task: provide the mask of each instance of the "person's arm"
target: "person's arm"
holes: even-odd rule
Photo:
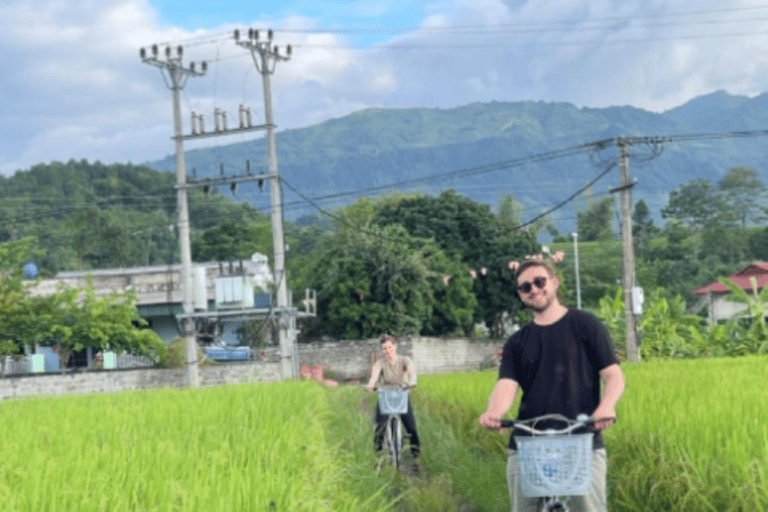
[[[373,391],[378,380],[382,370],[382,366],[378,360],[373,366],[371,372],[371,377],[366,387],[367,391]]]
[[[406,371],[407,380],[406,385],[410,387],[415,387],[417,383],[417,378],[413,362],[409,357],[407,364]]]
[[[595,429],[604,429],[611,425],[612,419],[616,417],[615,409],[624,390],[625,384],[623,374],[618,364],[612,364],[598,372],[604,384],[604,391],[600,403],[591,416],[596,420]]]
[[[497,381],[491,393],[486,411],[481,415],[479,419],[481,426],[488,429],[500,429],[500,419],[505,415],[512,405],[520,385],[514,380],[506,378],[500,378]]]

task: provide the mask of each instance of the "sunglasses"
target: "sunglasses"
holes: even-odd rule
[[[517,289],[521,292],[526,294],[530,293],[533,288],[533,285],[542,290],[546,285],[547,281],[547,277],[535,277],[532,282],[524,282],[518,285]]]

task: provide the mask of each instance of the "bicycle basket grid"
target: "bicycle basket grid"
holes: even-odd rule
[[[523,494],[530,497],[537,497],[555,495],[583,495],[588,493],[592,472],[592,433],[584,434],[531,436],[514,436],[517,446]]]
[[[408,391],[404,389],[378,389],[379,407],[381,414],[403,414],[407,413],[408,403]]]

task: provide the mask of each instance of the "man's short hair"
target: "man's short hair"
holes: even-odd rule
[[[397,343],[396,339],[392,336],[388,334],[383,334],[380,338],[380,344],[384,344],[388,341],[394,343],[392,344],[397,344]]]
[[[547,271],[548,275],[552,277],[556,276],[555,270],[552,264],[548,260],[544,259],[526,259],[520,264],[516,270],[515,275],[516,279],[526,270],[532,267],[539,266],[543,268]]]

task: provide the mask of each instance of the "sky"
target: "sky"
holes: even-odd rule
[[[248,51],[234,42],[233,30],[274,29],[274,42],[283,54],[288,43],[293,51],[290,60],[278,62],[271,80],[275,124],[279,130],[309,126],[367,108],[451,108],[475,102],[508,101],[568,102],[580,107],[632,106],[654,112],[669,110],[698,96],[724,90],[734,95],[755,96],[768,90],[768,0],[445,0],[423,1],[373,0],[218,0],[2,0],[0,14],[0,173],[7,176],[44,162],[76,160],[143,163],[174,154],[172,95],[159,68],[142,62],[138,50],[158,43],[162,57],[166,45],[183,47],[182,64],[208,62],[207,74],[188,78],[181,93],[183,132],[189,134],[191,112],[201,113],[210,131],[215,108],[227,112],[232,125],[241,104],[251,109],[256,122],[263,122],[263,96],[260,76]],[[240,134],[217,138],[216,144],[235,143],[256,136]],[[186,142],[185,150],[213,144],[208,140]]]

